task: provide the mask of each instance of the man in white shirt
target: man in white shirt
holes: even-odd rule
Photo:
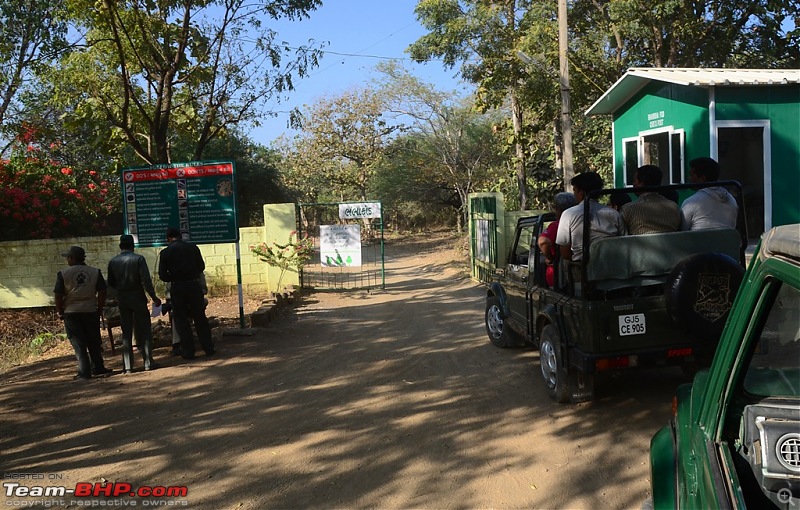
[[[698,190],[695,194],[685,200],[681,207],[681,230],[694,230],[718,228],[736,228],[738,213],[738,204],[732,195],[723,187],[711,187]],[[689,165],[690,169],[689,177],[691,182],[696,183],[713,182],[718,180],[720,172],[719,164],[713,159],[708,157],[700,157],[690,161]]]
[[[576,175],[571,181],[574,195],[579,204],[566,210],[561,217],[555,242],[560,246],[561,257],[565,260],[581,261],[583,252],[584,200],[591,191],[603,189],[603,181],[599,174],[592,172],[586,172]],[[602,238],[622,235],[626,233],[625,226],[622,217],[615,209],[601,204],[595,199],[590,199],[590,242]]]

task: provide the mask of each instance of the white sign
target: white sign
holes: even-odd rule
[[[636,335],[645,334],[646,332],[646,322],[644,314],[631,314],[629,315],[622,315],[618,317],[619,325],[619,332],[620,336]]]
[[[320,245],[321,265],[328,267],[340,267],[361,266],[361,244],[360,225],[357,224],[353,225],[320,225]]]
[[[372,203],[362,202],[360,203],[345,203],[339,204],[339,215],[340,219],[351,219],[374,218],[381,218],[381,202]]]

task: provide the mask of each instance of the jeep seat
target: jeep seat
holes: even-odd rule
[[[637,287],[664,283],[668,274],[680,261],[689,256],[700,253],[722,253],[736,260],[740,259],[741,235],[735,228],[715,229],[634,235],[604,238],[591,243],[587,268],[587,281],[592,283],[596,289],[605,291],[628,287]]]

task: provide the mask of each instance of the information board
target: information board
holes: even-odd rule
[[[360,225],[320,225],[320,251],[321,265],[327,267],[350,267],[361,266],[361,238]]]
[[[131,234],[139,247],[166,245],[165,233],[168,227],[179,228],[184,239],[198,244],[234,242],[238,241],[235,189],[235,173],[233,162],[191,162],[140,168],[130,168],[122,170],[123,206],[126,233]]]

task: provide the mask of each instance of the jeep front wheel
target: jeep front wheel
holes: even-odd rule
[[[485,322],[487,333],[492,344],[497,347],[504,348],[514,345],[513,335],[506,323],[507,318],[502,309],[499,299],[495,295],[487,298],[485,317]]]
[[[548,324],[543,329],[540,336],[539,349],[539,353],[541,372],[548,394],[554,400],[559,403],[564,403],[570,401],[568,371],[562,366],[560,348],[560,337],[557,329],[553,324]]]

